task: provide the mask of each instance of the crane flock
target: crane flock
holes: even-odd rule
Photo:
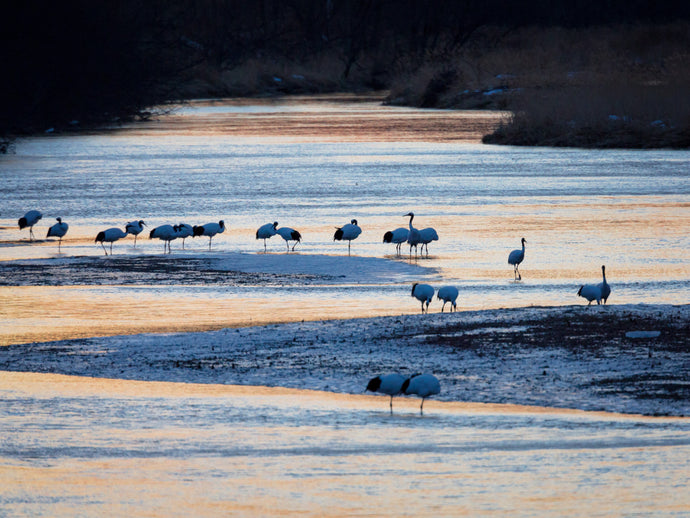
[[[393,413],[393,397],[400,395],[415,395],[421,398],[420,414],[423,415],[424,399],[440,393],[440,381],[431,374],[415,374],[408,377],[394,373],[374,377],[369,381],[365,390],[390,396],[390,412]],[[182,239],[182,248],[187,237],[208,236],[210,250],[213,237],[227,230],[224,221],[195,226],[184,223],[174,225],[166,224],[153,228],[148,238],[164,240],[164,253],[171,253],[170,242],[176,239]],[[407,243],[410,248],[409,254],[411,259],[413,246],[417,258],[417,246],[422,245],[421,252],[426,248],[426,255],[428,259],[428,244],[439,239],[436,230],[430,227],[420,230],[413,226],[414,213],[410,212],[402,217],[409,217],[408,228],[400,227],[384,233],[383,242],[396,244],[396,255],[400,257],[402,244]],[[450,312],[457,311],[457,299],[460,291],[454,286],[443,286],[436,291],[430,284],[414,283],[410,295],[421,303],[421,313],[428,313],[435,292],[438,300],[444,301],[440,312],[450,303]],[[109,243],[110,256],[113,252],[113,243],[130,235],[134,235],[134,244],[136,248],[137,237],[147,224],[141,219],[126,223],[125,228],[112,227],[99,232],[94,240],[101,245],[106,256],[109,252],[104,244]],[[264,240],[264,252],[268,251],[266,241],[275,235],[280,235],[286,243],[287,252],[294,251],[295,247],[302,239],[300,232],[290,227],[278,227],[278,221],[262,225],[256,232],[256,239]],[[606,279],[605,266],[601,265],[602,283],[582,285],[576,294],[588,300],[588,307],[595,299],[597,304],[606,303],[611,292],[611,288]],[[350,223],[336,228],[333,241],[348,241],[348,256],[351,251],[351,243],[363,232],[356,219],[352,219]],[[525,237],[521,241],[521,249],[511,250],[507,260],[514,268],[514,280],[519,282],[522,278],[518,268],[525,258]],[[29,242],[34,240],[33,227],[43,216],[40,211],[31,210],[18,220],[19,229],[29,228]],[[57,223],[50,227],[46,237],[58,237],[58,251],[60,251],[62,240],[70,226],[58,216]],[[290,241],[294,241],[294,245],[290,249]]]
[[[153,228],[149,233],[149,238],[164,240],[164,253],[171,253],[171,242],[176,239],[181,239],[184,250],[186,237],[209,236],[209,250],[211,249],[213,237],[226,231],[224,220],[219,221],[197,226],[181,223],[174,225],[166,224]],[[426,257],[429,257],[428,244],[439,239],[438,234],[432,226],[419,230],[413,226],[414,212],[409,212],[402,216],[409,217],[408,228],[400,227],[385,233],[382,242],[396,244],[396,255],[400,257],[402,244],[407,243],[410,248],[409,254],[411,260],[413,247],[417,258],[419,244],[423,253],[426,246]],[[115,226],[98,232],[94,242],[100,244],[106,256],[108,255],[107,242],[111,256],[113,253],[113,243],[130,235],[134,235],[134,247],[136,247],[137,238],[147,224],[140,218],[126,223],[124,230]],[[286,243],[287,252],[294,251],[297,244],[302,242],[301,232],[289,227],[278,227],[278,221],[262,225],[256,232],[256,239],[264,240],[264,252],[268,251],[266,241],[275,235],[280,235]],[[576,294],[586,299],[589,305],[596,300],[597,304],[606,303],[611,292],[611,288],[606,279],[605,266],[602,266],[602,282],[597,284],[583,284]],[[348,255],[351,255],[351,243],[361,235],[362,229],[355,218],[349,223],[337,228],[333,237],[333,241],[348,241]],[[411,296],[420,301],[422,314],[428,311],[435,292],[434,288],[427,284],[415,283],[412,287]],[[438,299],[444,301],[440,311],[443,312],[446,304],[450,303],[450,312],[457,311],[458,288],[452,286],[445,286],[440,288],[436,294]],[[44,216],[39,210],[29,210],[18,221],[19,229],[29,228],[29,242],[34,240],[33,228]],[[522,281],[518,266],[524,261],[526,240],[523,236],[521,240],[521,248],[513,250],[508,254],[508,263],[514,267],[514,281]],[[62,241],[70,226],[60,217],[56,217],[57,223],[50,227],[46,237],[58,237],[58,252],[60,252]],[[290,241],[295,242],[290,249]]]

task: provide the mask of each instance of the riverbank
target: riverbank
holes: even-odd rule
[[[181,100],[223,98],[281,99],[290,95],[363,94],[372,91],[387,91],[386,105],[458,110],[497,110],[511,113],[499,130],[485,132],[485,143],[518,145],[599,148],[690,148],[690,105],[686,94],[690,80],[686,66],[690,44],[689,22],[681,15],[634,23],[614,22],[581,26],[512,25],[492,24],[461,28],[453,23],[451,27],[467,34],[435,38],[428,52],[401,52],[404,45],[393,45],[377,31],[375,48],[345,58],[333,49],[308,54],[312,57],[299,59],[281,54],[257,59],[255,53],[223,63],[196,54],[204,47],[185,36],[183,50],[172,62],[177,65],[190,61],[196,63],[182,72],[169,69],[163,94],[146,87],[132,103],[130,89],[118,90],[109,95],[90,95],[105,89],[88,87],[89,95],[79,95],[73,87],[61,92],[76,97],[69,103],[53,100],[40,89],[41,103],[49,103],[34,113],[26,108],[35,104],[22,99],[12,102],[5,123],[0,125],[0,154],[10,151],[14,137],[87,131],[96,127],[119,125],[131,120],[149,120]],[[114,103],[119,109],[100,111],[103,104]],[[27,83],[42,85],[46,82],[38,79]]]
[[[690,106],[686,94],[690,80],[687,69],[689,34],[687,22],[679,21],[661,25],[648,24],[597,26],[576,29],[561,27],[526,27],[513,31],[488,30],[480,37],[482,52],[477,54],[470,49],[461,49],[454,55],[412,70],[392,83],[388,103],[433,108],[462,109],[498,109],[512,112],[498,129],[485,135],[483,143],[528,146],[647,149],[654,148],[690,148]]]
[[[131,380],[269,386],[355,394],[363,392],[369,378],[381,373],[398,372],[410,375],[418,371],[434,373],[441,381],[442,391],[438,399],[446,401],[511,404],[650,415],[690,416],[690,337],[687,332],[690,306],[624,305],[620,306],[533,307],[509,309],[280,324],[201,333],[157,334],[93,338],[45,343],[14,345],[0,348],[0,370],[49,373]]]

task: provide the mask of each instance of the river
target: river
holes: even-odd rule
[[[613,290],[608,304],[687,304],[689,298],[690,152],[593,150],[497,147],[480,144],[481,135],[500,122],[503,114],[410,109],[381,106],[380,99],[331,96],[272,100],[199,101],[149,121],[85,135],[47,135],[18,142],[14,153],[0,157],[0,345],[123,334],[170,333],[284,322],[419,313],[419,303],[409,296],[412,281],[459,287],[459,312],[448,318],[462,319],[464,310],[585,304],[575,293],[582,282],[599,282],[603,263]],[[279,388],[113,379],[0,371],[0,514],[15,516],[293,516],[683,516],[688,514],[687,469],[690,452],[688,419],[429,400],[420,416],[418,399],[396,398],[392,415],[386,397]],[[173,242],[170,256],[145,234],[114,243],[114,256],[105,256],[93,238],[102,229],[143,218],[150,228],[163,224],[225,222],[228,230],[215,237]],[[396,256],[394,245],[381,243],[384,232],[407,224],[412,210],[416,228],[435,227],[440,239],[429,244],[429,257]],[[300,230],[304,240],[290,253],[278,236],[269,240],[267,253],[253,235],[258,227],[271,221]],[[333,241],[334,229],[356,218],[363,231],[348,257],[347,244]],[[15,223],[30,208],[43,212],[34,243]],[[44,233],[58,216],[71,226],[60,250]],[[516,282],[506,257],[527,239],[521,282]],[[50,349],[69,368],[71,341]],[[90,354],[107,360],[111,347],[105,337]],[[158,341],[148,337],[148,353],[157,362]]]
[[[39,276],[16,276],[0,285],[1,320],[7,323],[0,335],[0,344],[141,331],[214,329],[257,323],[413,313],[419,306],[409,295],[411,280],[454,285],[460,289],[459,308],[471,309],[583,303],[576,293],[581,284],[601,281],[601,264],[614,291],[609,303],[687,303],[690,298],[690,231],[690,151],[641,151],[520,148],[480,145],[481,135],[500,122],[503,114],[382,107],[378,99],[329,96],[269,101],[209,101],[192,103],[151,121],[87,135],[34,138],[18,142],[14,153],[0,158],[3,180],[0,190],[0,262],[45,258],[103,257],[103,250],[93,240],[99,231],[141,218],[151,227],[184,222],[195,225],[225,220],[227,231],[215,237],[210,252],[207,238],[186,239],[186,254],[263,253],[263,242],[254,235],[259,226],[272,221],[300,230],[303,240],[294,254],[347,256],[347,245],[333,241],[334,229],[356,218],[363,232],[352,244],[352,255],[412,262],[421,267],[418,276],[343,283],[327,278],[305,285],[226,283],[219,287],[190,278],[173,284],[133,279],[132,283],[71,278],[72,270],[63,267],[64,282],[54,281],[48,288]],[[402,258],[395,255],[395,245],[381,243],[384,232],[408,225],[411,210],[416,228],[434,227],[440,238],[429,245],[429,258],[410,259],[405,245]],[[139,260],[163,255],[162,241],[148,239],[146,229],[135,246],[131,236],[114,244],[115,256]],[[37,242],[29,243],[27,230],[19,232],[16,219],[32,208],[45,214],[36,227]],[[524,236],[527,242],[521,282],[515,283],[507,257]],[[60,252],[45,232],[58,216],[71,225]],[[285,243],[277,235],[268,242],[268,253],[285,255]],[[178,314],[205,315],[209,306],[223,308],[212,317],[180,321]],[[182,253],[179,241],[173,241],[173,257]],[[56,306],[67,314],[35,309]],[[281,306],[269,315],[263,308]]]

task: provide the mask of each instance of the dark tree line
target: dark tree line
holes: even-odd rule
[[[570,2],[502,0],[167,0],[127,0],[96,2],[92,0],[36,1],[15,1],[0,11],[0,136],[28,134],[50,127],[67,128],[79,121],[79,127],[145,115],[147,107],[180,97],[179,84],[194,78],[201,66],[220,71],[230,69],[245,61],[309,60],[327,53],[337,56],[340,66],[340,87],[347,90],[352,73],[366,58],[372,84],[358,86],[383,87],[392,70],[404,59],[408,66],[448,54],[467,43],[477,29],[488,24],[510,28],[528,25],[558,25],[573,27],[612,23],[661,22],[690,18],[690,3],[631,0],[583,0]]]

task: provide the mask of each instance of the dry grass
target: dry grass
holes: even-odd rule
[[[503,34],[498,28],[486,29],[452,58],[426,64],[417,71],[402,73],[391,89],[390,103],[421,106],[510,109],[514,115],[495,133],[486,137],[485,142],[531,145],[546,145],[600,147],[690,147],[690,100],[687,94],[690,82],[690,25],[687,21],[661,26],[625,26],[567,30],[562,28],[531,28]]]
[[[493,134],[484,138],[486,143],[502,143],[522,145],[537,145],[593,147],[654,148],[662,147],[677,148],[690,147],[690,102],[684,94],[688,89],[677,85],[656,86],[633,84],[610,84],[594,86],[578,86],[544,90],[536,89],[518,96],[514,101],[513,117]]]

